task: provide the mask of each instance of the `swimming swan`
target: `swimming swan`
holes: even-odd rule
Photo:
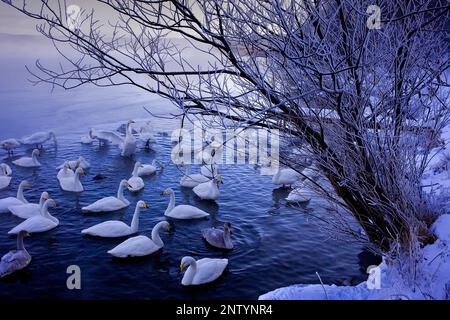
[[[77,168],[73,177],[64,177],[59,179],[59,182],[62,190],[70,192],[74,192],[78,193],[84,191],[84,188],[80,180],[80,175],[84,175],[84,170],[81,168]]]
[[[9,197],[1,199],[0,200],[0,213],[5,213],[9,212],[8,207],[15,205],[19,205],[28,203],[28,201],[24,198],[23,191],[25,189],[29,189],[33,186],[28,181],[24,180],[19,185],[16,197]]]
[[[57,206],[55,201],[53,199],[49,199],[45,201],[45,202],[40,212],[40,215],[33,216],[27,219],[9,231],[8,234],[16,234],[23,230],[27,231],[29,233],[38,233],[48,231],[58,226],[59,224],[59,220],[53,216],[48,212],[48,208],[51,204],[54,208]]]
[[[17,249],[9,252],[2,257],[0,261],[0,279],[15,272],[23,269],[28,266],[31,261],[31,256],[24,247],[23,238],[30,235],[25,231],[20,231],[17,236]]]
[[[193,174],[190,173],[191,169],[189,165],[187,165],[183,176],[180,180],[180,186],[188,188],[193,188],[197,186],[202,183],[207,182],[211,179],[199,173]]]
[[[215,228],[214,227],[202,230],[202,237],[212,246],[222,249],[233,249],[234,246],[231,239],[231,223],[225,223],[223,229],[223,230]]]
[[[128,184],[128,190],[132,192],[137,192],[143,189],[145,185],[145,184],[142,178],[138,176],[138,171],[142,166],[141,162],[136,162],[133,169],[132,176],[127,180]]]
[[[37,158],[40,154],[39,150],[38,149],[34,149],[32,152],[31,157],[22,157],[16,160],[12,161],[12,163],[18,166],[23,167],[30,167],[28,168],[35,167],[40,167],[41,165]]]
[[[223,183],[222,177],[219,175],[207,182],[202,183],[193,188],[193,192],[200,198],[204,200],[215,200],[219,198],[220,192],[218,186],[219,183]]]
[[[124,198],[123,192],[125,187],[128,187],[128,183],[126,180],[122,180],[119,186],[116,197],[111,196],[103,198],[87,206],[82,208],[82,211],[87,212],[107,212],[116,211],[124,208],[130,205],[130,202]]]
[[[0,166],[0,190],[1,190],[8,187],[12,178],[11,176],[12,172],[11,168],[6,164],[5,163],[1,163]]]
[[[23,219],[27,219],[33,216],[38,215],[39,215],[42,208],[46,200],[50,198],[48,193],[46,192],[42,192],[40,199],[39,204],[31,203],[9,206],[8,208],[11,213],[16,216]]]
[[[187,266],[188,268],[184,275],[182,279],[181,284],[185,286],[192,285],[199,285],[208,283],[213,281],[220,277],[224,271],[228,264],[228,259],[218,259],[204,258],[196,261],[195,259],[189,256],[187,256],[182,258],[180,266],[180,271],[183,271]]]
[[[175,206],[175,195],[173,189],[168,188],[162,192],[162,195],[170,195],[170,201],[168,206],[164,214],[169,217],[177,219],[194,219],[208,217],[210,214],[196,207],[189,205],[181,205]]]

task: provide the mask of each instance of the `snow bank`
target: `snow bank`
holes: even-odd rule
[[[377,273],[371,273],[367,281],[363,282],[356,286],[349,286],[323,285],[318,284],[310,285],[295,285],[274,290],[260,296],[259,300],[364,300],[409,299],[450,299],[450,214],[445,214],[438,218],[431,228],[437,237],[436,242],[423,248],[421,261],[417,264],[415,281],[408,280],[404,278],[399,266],[395,265],[389,266],[383,261],[378,267],[379,275],[379,287],[374,288],[374,277],[377,277]]]

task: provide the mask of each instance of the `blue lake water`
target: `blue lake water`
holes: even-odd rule
[[[10,188],[0,191],[0,198],[15,195],[17,186],[23,178],[33,183],[33,189],[25,191],[28,201],[37,202],[42,191],[47,191],[59,204],[58,208],[49,210],[60,220],[60,225],[50,232],[33,235],[24,242],[33,259],[28,268],[10,277],[0,280],[0,298],[5,299],[233,299],[253,299],[270,290],[297,283],[317,283],[316,270],[325,283],[340,283],[345,279],[355,282],[364,281],[366,267],[373,263],[367,260],[367,253],[358,245],[331,239],[308,213],[323,216],[328,215],[317,206],[318,198],[301,207],[290,207],[284,200],[290,190],[274,189],[270,176],[262,176],[250,165],[230,165],[220,167],[224,182],[221,188],[221,196],[217,203],[198,200],[191,190],[179,187],[180,169],[170,164],[160,173],[145,179],[145,189],[137,194],[124,193],[133,205],[116,213],[82,214],[81,207],[105,196],[114,195],[120,180],[130,176],[135,161],[121,157],[116,146],[80,145],[78,134],[59,137],[58,149],[48,146],[40,158],[43,167],[36,169],[25,169],[12,166],[14,175]],[[103,239],[83,237],[80,233],[82,229],[106,220],[117,219],[130,223],[136,202],[142,199],[148,202],[150,208],[142,212],[140,222],[140,234],[149,235],[153,226],[165,218],[163,214],[169,200],[159,193],[167,187],[175,189],[178,204],[193,204],[212,214],[209,220],[171,221],[174,227],[171,233],[161,232],[165,247],[158,253],[144,258],[124,260],[114,259],[106,252],[125,239]],[[180,285],[182,275],[178,270],[181,258],[187,255],[195,257],[225,257],[229,259],[229,265],[225,273],[216,281],[208,285],[195,288],[185,288]],[[82,154],[93,166],[82,179],[85,191],[78,195],[62,191],[57,183],[55,167],[67,159],[75,159]],[[200,236],[201,229],[213,226],[220,226],[227,221],[232,224],[235,249],[228,253],[209,247]],[[135,158],[148,164],[155,158],[169,164],[171,147],[170,138],[159,134],[155,152],[140,151]],[[15,238],[7,235],[7,231],[23,220],[10,214],[0,214],[0,255],[15,247]],[[69,265],[77,265],[81,268],[82,290],[68,290],[66,286],[66,270]],[[107,177],[102,180],[93,180],[93,176],[100,173]],[[21,148],[17,153],[23,155],[30,151]],[[199,168],[194,166],[192,172],[198,172]]]

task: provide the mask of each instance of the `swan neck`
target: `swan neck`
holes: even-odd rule
[[[24,186],[21,184],[18,189],[17,194],[17,199],[24,203],[28,203],[28,202],[24,197],[23,192]]]
[[[139,166],[138,168],[138,166],[135,166],[132,172],[132,176],[135,177],[139,176],[138,175]]]
[[[230,247],[232,243],[231,241],[231,237],[230,230],[226,228],[225,227],[223,236],[224,242],[228,247]]]
[[[123,195],[125,185],[122,182],[119,186],[117,194],[117,198],[122,201],[126,200],[124,198],[124,193]]]
[[[20,232],[17,237],[17,250],[25,250],[23,239],[24,237]]]
[[[152,230],[151,237],[152,237],[152,241],[159,247],[163,247],[165,245],[160,237],[159,232],[161,227],[160,225],[156,225]]]
[[[194,277],[197,271],[197,264],[195,260],[191,262],[189,267],[186,272],[184,276],[188,284],[192,284]]]
[[[39,203],[39,207],[42,208],[46,200],[45,201],[44,197],[41,196]]]
[[[166,210],[166,214],[167,213],[171,212],[175,205],[175,196],[173,192],[170,195],[170,200],[168,206]]]
[[[138,231],[139,225],[139,223],[140,207],[138,206],[137,205],[132,219],[131,225],[131,229],[133,233]]]

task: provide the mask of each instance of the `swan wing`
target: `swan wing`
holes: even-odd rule
[[[206,212],[196,207],[189,205],[178,205],[170,211],[167,215],[168,216],[177,219],[190,219],[203,218],[208,216],[210,215]]]
[[[131,228],[122,221],[111,220],[103,222],[81,231],[82,234],[86,234],[94,236],[105,237],[118,237],[125,236],[131,234]]]
[[[124,208],[128,206],[129,205],[125,203],[116,197],[110,196],[111,197],[106,197],[99,200],[87,206],[82,208],[83,211],[92,212],[105,212],[116,211]]]
[[[224,271],[228,264],[228,259],[218,259],[204,258],[197,261],[197,271],[194,276],[192,284],[196,285],[199,284],[203,284],[211,282],[217,279]]]
[[[19,205],[24,204],[23,202],[18,199],[14,197],[10,197],[6,198],[0,199],[0,213],[5,213],[9,212],[9,211],[8,207],[16,205]]]
[[[0,176],[0,190],[5,188],[8,187],[12,178],[8,176]]]
[[[39,204],[35,204],[29,203],[27,204],[15,205],[8,207],[9,211],[14,215],[18,217],[23,219],[27,219],[31,217],[36,216],[40,214],[40,208]]]
[[[24,268],[31,262],[31,257],[26,250],[13,250],[8,253],[4,256],[2,258],[0,262],[0,278],[10,274],[14,272]]]
[[[59,224],[51,220],[40,215],[37,216],[34,216],[24,221],[9,231],[8,234],[17,234],[21,231],[24,230],[28,232],[29,233],[35,233],[44,232],[50,230],[54,228]]]
[[[152,240],[145,236],[140,235],[142,236],[138,236],[130,238],[121,243],[112,249],[107,252],[116,257],[124,258],[129,257],[134,257],[145,256],[155,252],[160,249]]]
[[[128,184],[131,186],[127,188],[131,191],[138,191],[144,188],[145,185],[143,179],[139,177],[132,177],[128,180]]]

